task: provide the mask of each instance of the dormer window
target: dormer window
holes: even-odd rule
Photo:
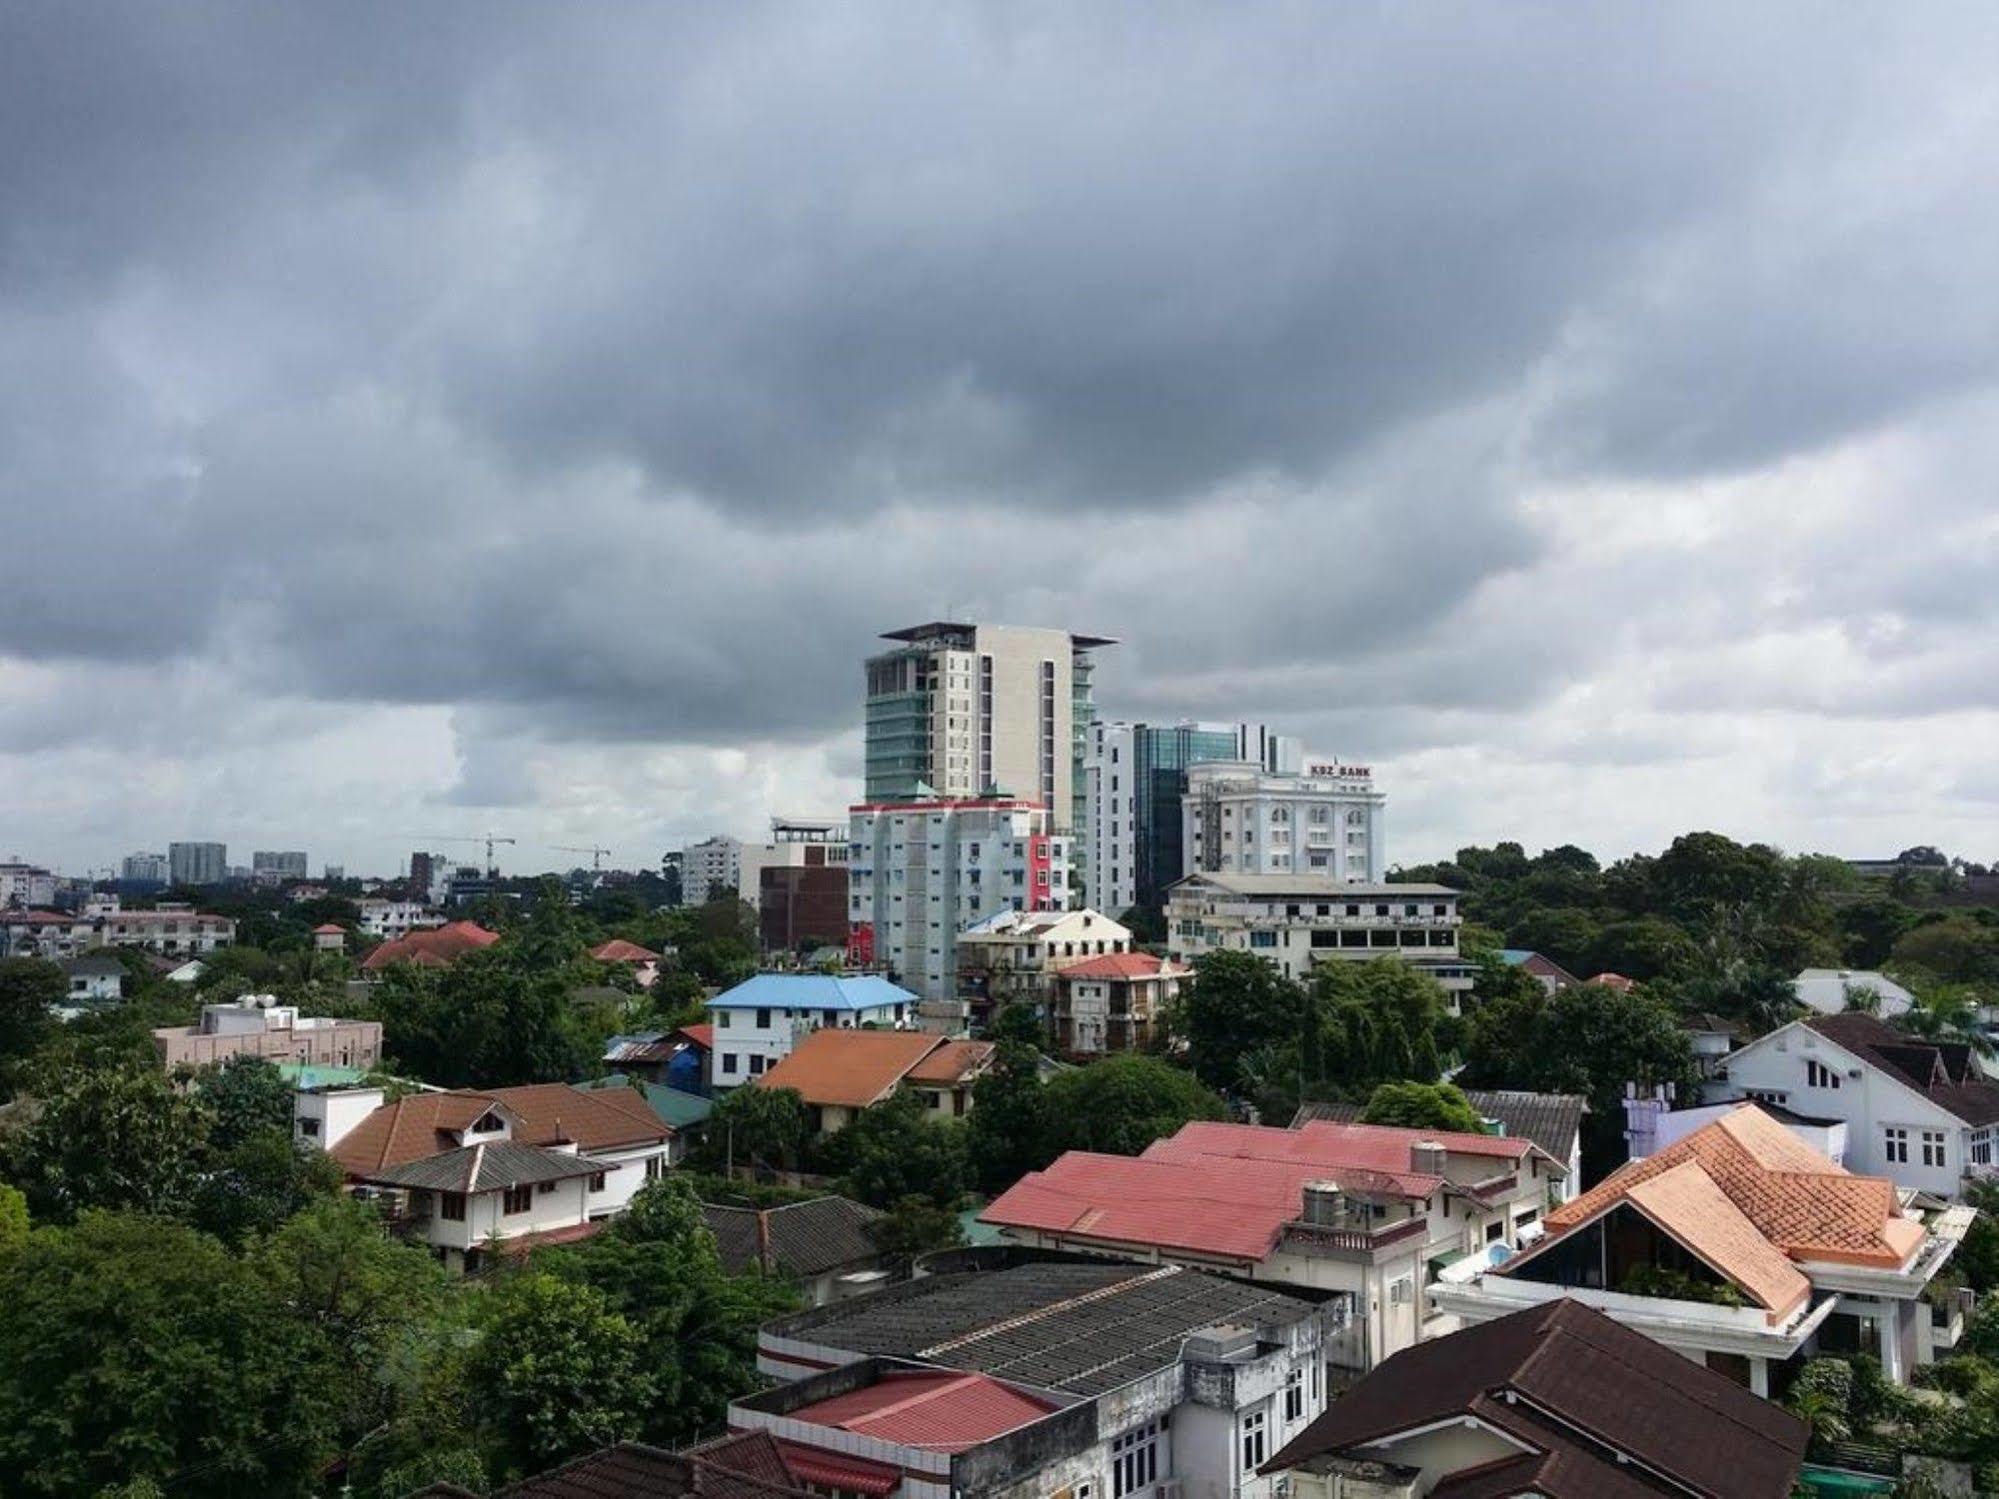
[[[496,1114],[489,1111],[478,1118],[468,1127],[467,1134],[487,1134],[497,1132],[505,1128],[504,1121]]]

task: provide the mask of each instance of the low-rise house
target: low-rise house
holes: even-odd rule
[[[345,951],[347,933],[338,923],[327,922],[315,927],[311,932],[315,951],[340,953]]]
[[[378,1021],[299,1016],[295,1007],[278,1004],[274,995],[244,995],[233,1003],[204,1005],[197,1026],[155,1028],[152,1035],[156,1053],[164,1068],[213,1066],[237,1056],[259,1057],[276,1062],[316,1063],[369,1069],[379,1065],[382,1052],[382,1026]]]
[[[1580,981],[1571,973],[1553,960],[1538,952],[1520,949],[1500,949],[1499,958],[1508,966],[1519,968],[1540,983],[1547,993],[1553,994],[1578,985]]]
[[[232,918],[200,912],[186,905],[164,905],[152,910],[123,910],[104,919],[98,930],[98,941],[107,946],[136,947],[170,956],[197,956],[234,944],[237,924]]]
[[[1687,1034],[1697,1074],[1704,1092],[1711,1092],[1708,1086],[1722,1069],[1726,1058],[1740,1043],[1742,1027],[1728,1018],[1705,1013],[1695,1013],[1681,1016],[1681,1027]]]
[[[69,1005],[81,1007],[117,1002],[122,998],[126,969],[117,958],[107,953],[97,952],[61,959],[58,964],[65,976]]]
[[[1487,1132],[1529,1140],[1567,1169],[1550,1194],[1551,1203],[1569,1200],[1581,1190],[1580,1128],[1588,1107],[1583,1095],[1549,1094],[1510,1090],[1463,1090],[1466,1100],[1481,1117]],[[1310,1100],[1300,1106],[1290,1125],[1295,1130],[1315,1120],[1352,1124],[1361,1123],[1365,1105]]]
[[[684,1495],[694,1499],[815,1499],[803,1480],[789,1472],[775,1442],[765,1433],[723,1437],[677,1453],[630,1440],[571,1460],[541,1474],[518,1480],[493,1491],[489,1499],[666,1499]],[[417,1491],[410,1499],[481,1499],[474,1491],[441,1480]]]
[[[1793,989],[1800,1004],[1822,1015],[1834,1015],[1853,1009],[1873,1013],[1884,1019],[1891,1019],[1908,1012],[1916,1000],[1909,990],[1877,971],[1816,968],[1805,968],[1793,979]]]
[[[723,1267],[735,1275],[754,1269],[794,1281],[809,1306],[821,1306],[879,1289],[891,1278],[870,1229],[883,1216],[879,1211],[835,1194],[806,1201],[762,1209],[704,1202],[703,1215],[714,1236]]]
[[[1442,1279],[1430,1292],[1437,1309],[1474,1324],[1570,1296],[1767,1396],[1773,1365],[1819,1353],[1869,1352],[1896,1383],[1935,1356],[1940,1339],[1925,1292],[1976,1215],[1959,1206],[1925,1218],[1906,1206],[1886,1178],[1852,1175],[1806,1145],[1754,1105],[1745,1105],[1644,1160],[1629,1162],[1600,1184],[1546,1215],[1544,1233],[1503,1262],[1465,1280]]]
[[[1143,952],[1122,952],[1078,961],[1054,974],[1053,1024],[1058,1048],[1082,1056],[1150,1049],[1163,1035],[1163,1014],[1193,970],[1181,964]]]
[[[663,959],[662,954],[623,939],[612,939],[590,950],[590,956],[597,961],[624,965],[630,968],[639,987],[649,989],[657,979]]]
[[[1628,1158],[1637,1161],[1659,1153],[1740,1108],[1741,1099],[1677,1109],[1672,1106],[1673,1089],[1663,1084],[1648,1090],[1627,1083],[1624,1104]],[[1757,1107],[1804,1144],[1839,1166],[1848,1167],[1848,1127],[1842,1119],[1801,1114],[1778,1103],[1758,1100]]]
[[[732,1405],[731,1430],[764,1430],[778,1440],[796,1471],[835,1491],[915,1499],[1046,1499],[1049,1495],[1266,1499],[1277,1487],[1257,1470],[1318,1414],[1328,1397],[1328,1366],[1342,1364],[1346,1308],[1184,1268],[1063,1260],[1019,1264],[1000,1251],[963,1251],[956,1268],[773,1322],[759,1336],[759,1369],[791,1383]],[[995,1421],[977,1413],[988,1404],[1002,1414]]]
[[[1427,1335],[1423,1290],[1445,1264],[1514,1248],[1539,1221],[1567,1167],[1527,1139],[1312,1121],[1295,1130],[1195,1121],[1135,1158],[1073,1151],[1015,1184],[979,1214],[1010,1242],[1197,1267],[1278,1285],[1345,1294],[1365,1332],[1365,1367]]]
[[[780,1062],[755,1080],[757,1087],[796,1090],[811,1111],[814,1132],[830,1133],[844,1127],[855,1115],[905,1087],[916,1090],[933,1117],[960,1117],[969,1109],[973,1084],[992,1062],[993,1043],[945,1039],[924,1031],[877,1031],[829,1029],[810,1033]]]
[[[55,961],[80,954],[96,944],[97,924],[93,919],[72,913],[40,909],[0,911],[0,957],[27,957]]]
[[[1068,966],[1092,958],[1131,951],[1132,932],[1114,919],[1091,909],[1026,911],[1008,910],[998,912],[961,930],[956,939],[958,994],[970,1003],[975,1024],[984,1021],[994,1009],[1013,1001],[1040,1007],[1052,1002],[1055,976]]]
[[[1928,1041],[1898,1030],[1869,1014],[1845,1012],[1793,1021],[1731,1053],[1713,1087],[1725,1097],[1781,1105],[1809,1116],[1845,1121],[1845,1164],[1856,1172],[1887,1177],[1903,1188],[1948,1197],[1961,1197],[1965,1180],[1999,1175],[1994,1150],[1999,1123],[1999,1084],[1988,1079],[1967,1045]]]
[[[414,900],[364,899],[359,904],[361,931],[369,938],[378,941],[390,941],[404,937],[413,931],[438,928],[446,924],[443,915],[423,902]]]
[[[461,920],[433,928],[412,930],[399,937],[384,942],[369,953],[360,965],[364,974],[376,976],[399,964],[431,968],[445,968],[469,953],[483,950],[500,941],[500,935],[469,920]]]
[[[708,1090],[708,1060],[713,1048],[713,1025],[699,1024],[668,1031],[651,1031],[614,1035],[606,1040],[602,1061],[605,1066],[690,1093],[705,1094]]]
[[[823,1028],[897,1027],[912,1023],[917,996],[878,975],[774,974],[759,974],[708,1001],[714,1040],[709,1077],[710,1087],[725,1089],[748,1083],[784,1059],[801,1038]]]
[[[615,1088],[638,1092],[652,1110],[673,1132],[668,1153],[669,1164],[676,1166],[682,1164],[693,1144],[700,1136],[713,1111],[713,1100],[704,1095],[684,1092],[675,1088],[619,1073],[612,1073],[575,1085],[587,1091]]]
[[[416,1093],[388,1103],[381,1089],[333,1089],[295,1095],[295,1136],[327,1150],[350,1182],[394,1195],[395,1220],[403,1231],[425,1242],[452,1268],[477,1269],[491,1240],[581,1236],[625,1207],[638,1190],[667,1171],[675,1133],[634,1089],[583,1090],[564,1084],[540,1084],[489,1090]],[[466,1155],[467,1148],[502,1144],[523,1148],[485,1157]],[[548,1155],[566,1156],[590,1169],[557,1165]],[[492,1196],[483,1209],[471,1199]]]
[[[1668,1493],[1715,1499],[1789,1499],[1810,1435],[1805,1423],[1714,1372],[1694,1368],[1674,1353],[1578,1302],[1562,1300],[1518,1312],[1399,1353],[1343,1394],[1263,1469],[1288,1475],[1292,1499],[1419,1499],[1425,1495],[1532,1496],[1536,1499],[1644,1499]]]

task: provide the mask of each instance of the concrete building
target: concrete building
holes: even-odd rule
[[[229,876],[226,844],[214,842],[174,842],[169,845],[168,855],[169,881],[172,885],[197,887],[223,883]]]
[[[58,881],[54,873],[17,859],[0,862],[0,910],[11,908],[37,908],[49,906],[55,900]]]
[[[375,898],[359,901],[361,931],[368,937],[378,941],[388,941],[401,938],[413,931],[437,928],[445,924],[443,915],[424,902],[415,900]]]
[[[903,1499],[1139,1499],[1276,1499],[1276,1481],[1257,1470],[1317,1417],[1331,1393],[1327,1370],[1347,1367],[1348,1310],[1338,1298],[1319,1303],[1189,1268],[1055,1260],[1022,1263],[1002,1250],[941,1256],[938,1273],[769,1323],[758,1337],[758,1369],[789,1384],[735,1402],[728,1417],[731,1430],[766,1433],[828,1491]]]
[[[126,970],[122,962],[109,953],[100,951],[60,960],[67,987],[67,1005],[81,1008],[116,1002],[122,998]]]
[[[1800,1004],[1822,1015],[1840,1014],[1852,1008],[1865,1010],[1871,1005],[1872,1013],[1887,1021],[1908,1012],[1915,1002],[1914,995],[1906,988],[1876,971],[1814,968],[1802,969],[1793,981],[1794,992]]]
[[[859,804],[850,810],[849,960],[861,966],[879,966],[928,1002],[954,999],[958,982],[957,936],[967,928],[1002,911],[1060,911],[1069,907],[1069,845],[1044,807],[1002,796],[966,801],[942,800]]]
[[[957,937],[957,995],[968,1003],[971,1023],[982,1026],[999,1006],[1021,1001],[1044,1013],[1054,998],[1056,976],[1067,967],[1092,958],[1131,952],[1133,935],[1127,927],[1096,910],[1016,911],[1008,908],[967,927]]]
[[[0,957],[31,957],[54,961],[76,955],[97,944],[98,923],[89,917],[67,912],[32,909],[0,909]]]
[[[167,854],[141,851],[125,856],[121,862],[120,879],[124,885],[165,886],[170,879],[170,866]]]
[[[784,1059],[802,1037],[819,1028],[900,1027],[910,1022],[917,996],[876,975],[759,974],[708,1001],[707,1008],[713,1023],[709,1084],[713,1088],[728,1089],[755,1079]]]
[[[1134,1158],[1073,1150],[1018,1182],[979,1213],[1009,1241],[1030,1246],[1189,1265],[1262,1283],[1345,1294],[1363,1327],[1365,1367],[1435,1332],[1422,1295],[1440,1264],[1513,1248],[1535,1229],[1566,1167],[1527,1139],[1313,1121],[1295,1130],[1196,1121]]]
[[[122,910],[103,919],[98,928],[98,939],[103,945],[140,948],[166,956],[195,956],[233,945],[236,932],[235,919],[198,911],[185,904],[169,903],[150,910]]]
[[[1581,1188],[1580,1128],[1588,1103],[1583,1095],[1542,1094],[1523,1091],[1462,1089],[1467,1102],[1480,1116],[1486,1132],[1528,1140],[1567,1169],[1549,1195],[1551,1207],[1576,1196]],[[1301,1104],[1290,1126],[1295,1129],[1317,1120],[1351,1124],[1360,1124],[1365,1105],[1315,1100]]]
[[[261,885],[280,885],[290,882],[306,880],[309,876],[307,853],[303,851],[274,851],[261,850],[252,852],[251,873],[253,881]]]
[[[1181,806],[1184,873],[1303,874],[1357,883],[1374,883],[1385,877],[1385,795],[1374,784],[1370,767],[1309,758],[1297,774],[1275,773],[1256,763],[1208,762],[1188,767]]]
[[[698,906],[730,892],[742,898],[747,845],[728,835],[716,835],[685,847],[681,854],[682,906]],[[756,851],[748,850],[747,866],[753,873],[761,866]]]
[[[1167,906],[1168,947],[1173,957],[1187,963],[1211,951],[1246,950],[1267,958],[1287,977],[1304,978],[1315,963],[1398,956],[1443,985],[1454,1009],[1476,979],[1475,967],[1460,954],[1458,892],[1437,884],[1354,884],[1330,875],[1203,873],[1186,878],[1169,890]]]
[[[196,1026],[156,1028],[152,1033],[156,1053],[164,1068],[215,1065],[241,1055],[261,1057],[272,1061],[369,1069],[380,1064],[383,1026],[376,1021],[299,1016],[295,1007],[279,1005],[272,995],[246,995],[233,1003],[206,1005]]]
[[[1164,1015],[1192,970],[1145,952],[1126,952],[1081,960],[1056,972],[1051,1019],[1057,1047],[1072,1054],[1085,1057],[1108,1053],[1149,1050],[1164,1037]]]
[[[1084,764],[1094,715],[1091,652],[1115,641],[1053,629],[933,622],[884,634],[895,646],[866,661],[865,796],[870,803],[971,799],[1000,791],[1047,808],[1053,819],[1050,831],[1072,841],[1071,854],[1080,864],[1088,856],[1079,839],[1090,822]]]
[[[1251,763],[1277,774],[1297,774],[1304,764],[1302,740],[1274,734],[1265,724],[1181,722],[1169,725],[1100,720],[1091,725],[1085,762],[1089,817],[1083,832],[1093,881],[1086,898],[1101,909],[1119,916],[1135,907],[1158,909],[1168,886],[1187,872],[1182,806],[1188,768],[1207,762]]]

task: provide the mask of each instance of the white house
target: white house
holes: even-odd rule
[[[728,1089],[757,1078],[788,1056],[798,1038],[822,1027],[898,1027],[912,1024],[917,996],[877,975],[844,976],[820,974],[759,974],[710,1000],[706,1006],[713,1020],[713,1047],[709,1059],[709,1086]]]
[[[86,954],[58,961],[66,977],[69,1005],[87,1005],[114,1002],[121,998],[126,971],[123,964],[110,954],[100,952]]]
[[[1793,988],[1799,1003],[1821,1014],[1836,1014],[1848,1010],[1856,996],[1874,995],[1878,1000],[1876,1011],[1883,1019],[1891,1019],[1908,1011],[1914,1003],[1914,996],[1904,987],[1877,971],[1813,968],[1806,968],[1793,979]]]
[[[1041,1006],[1053,998],[1053,977],[1063,969],[1096,957],[1128,953],[1133,943],[1130,929],[1100,912],[1088,908],[1070,911],[1029,911],[1003,910],[967,927],[957,935],[958,994],[969,997],[976,1011],[1017,1000]]]
[[[370,899],[360,902],[360,927],[367,936],[379,942],[405,937],[410,931],[440,927],[444,924],[443,915],[422,902],[410,900]]]
[[[1794,1021],[1731,1053],[1714,1085],[1732,1098],[1765,1101],[1807,1116],[1840,1120],[1846,1124],[1846,1166],[1859,1173],[1887,1177],[1902,1187],[1948,1197],[1960,1196],[1965,1177],[1994,1175],[1994,1135],[1999,1126],[1999,1085],[1987,1080],[1967,1047],[1923,1041],[1862,1013],[1846,1012]]]

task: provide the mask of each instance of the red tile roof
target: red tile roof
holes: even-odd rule
[[[904,1077],[908,1083],[947,1087],[962,1085],[987,1069],[996,1049],[994,1042],[956,1040],[945,1042],[920,1060]]]
[[[591,950],[589,956],[596,960],[607,962],[624,962],[640,964],[659,960],[662,955],[624,939],[612,939]]]
[[[714,1026],[711,1022],[681,1026],[675,1034],[683,1036],[705,1050],[712,1051],[714,1046]]]
[[[1127,952],[1100,956],[1062,968],[1058,976],[1063,980],[1126,980],[1181,977],[1191,973],[1192,969],[1144,952]]]
[[[385,942],[369,953],[360,966],[364,971],[378,971],[401,961],[427,967],[446,966],[466,953],[489,947],[500,940],[500,934],[488,930],[471,921],[457,921],[438,928],[413,931],[400,938]]]
[[[875,1462],[868,1459],[825,1451],[794,1441],[778,1439],[778,1448],[785,1465],[799,1484],[817,1485],[819,1489],[867,1495],[880,1499],[895,1492],[903,1480],[903,1472],[893,1465]]]
[[[987,1375],[949,1371],[887,1373],[871,1385],[788,1412],[791,1420],[832,1427],[908,1447],[943,1452],[961,1452],[1052,1413],[1058,1406]]]

